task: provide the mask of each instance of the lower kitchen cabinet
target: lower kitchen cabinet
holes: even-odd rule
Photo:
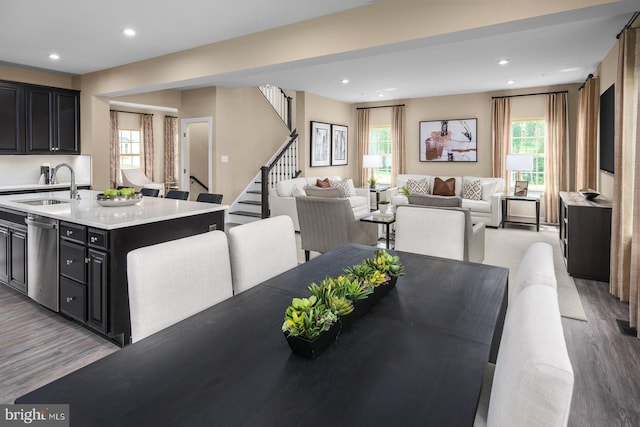
[[[88,254],[89,266],[89,278],[87,282],[88,300],[88,323],[94,328],[106,334],[108,328],[107,317],[107,292],[109,264],[107,254],[89,248]]]
[[[22,293],[27,294],[27,241],[26,226],[22,225],[25,217],[13,212],[0,211],[0,283],[10,286]]]
[[[86,286],[78,283],[65,277],[60,277],[59,282],[60,310],[63,313],[81,322],[85,323],[87,320]]]
[[[0,226],[0,283],[8,284],[9,270],[10,263],[9,260],[10,249],[9,246],[9,232],[7,227]]]

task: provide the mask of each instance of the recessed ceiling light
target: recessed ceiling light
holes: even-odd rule
[[[510,62],[509,60],[505,58],[506,59],[500,59],[498,62],[499,65],[506,65]]]
[[[60,56],[59,55],[55,53],[51,53],[50,55],[49,53],[49,58],[52,60],[59,60],[60,58]]]
[[[566,68],[559,71],[565,73],[570,72],[578,71],[581,69],[577,67],[569,67],[571,68]]]
[[[508,80],[506,83],[509,85],[512,85],[516,82],[513,80]]]
[[[343,81],[340,81],[344,84],[348,84],[349,83],[349,79],[345,79],[347,78],[341,80]]]
[[[136,35],[136,31],[134,29],[130,28],[127,28],[123,30],[123,33],[127,36],[132,37]]]
[[[378,96],[379,97],[384,97],[384,94],[383,93],[379,93]]]

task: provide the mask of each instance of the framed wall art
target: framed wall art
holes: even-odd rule
[[[464,162],[477,162],[477,119],[471,119],[442,120],[430,121],[421,121],[419,124],[419,160],[422,162],[443,161]]]
[[[317,122],[311,121],[311,138],[310,161],[310,167],[325,166],[330,166],[331,160],[331,125],[327,123]]]
[[[348,127],[340,125],[331,125],[332,134],[331,153],[331,165],[348,165]]]

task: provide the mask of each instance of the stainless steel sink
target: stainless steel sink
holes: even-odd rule
[[[13,202],[20,203],[30,205],[39,206],[50,205],[54,205],[66,203],[70,203],[68,201],[55,199],[32,199],[28,200],[16,200]]]

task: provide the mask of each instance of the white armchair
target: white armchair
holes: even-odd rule
[[[399,205],[396,211],[396,231],[395,246],[396,250],[480,263],[484,262],[485,226],[482,222],[472,225],[469,209],[450,207],[431,207],[411,205]]]
[[[121,173],[124,186],[134,188],[138,193],[142,188],[159,189],[159,196],[163,196],[165,191],[164,183],[159,183],[151,181],[144,173],[141,169],[137,168],[135,169],[121,169]]]

